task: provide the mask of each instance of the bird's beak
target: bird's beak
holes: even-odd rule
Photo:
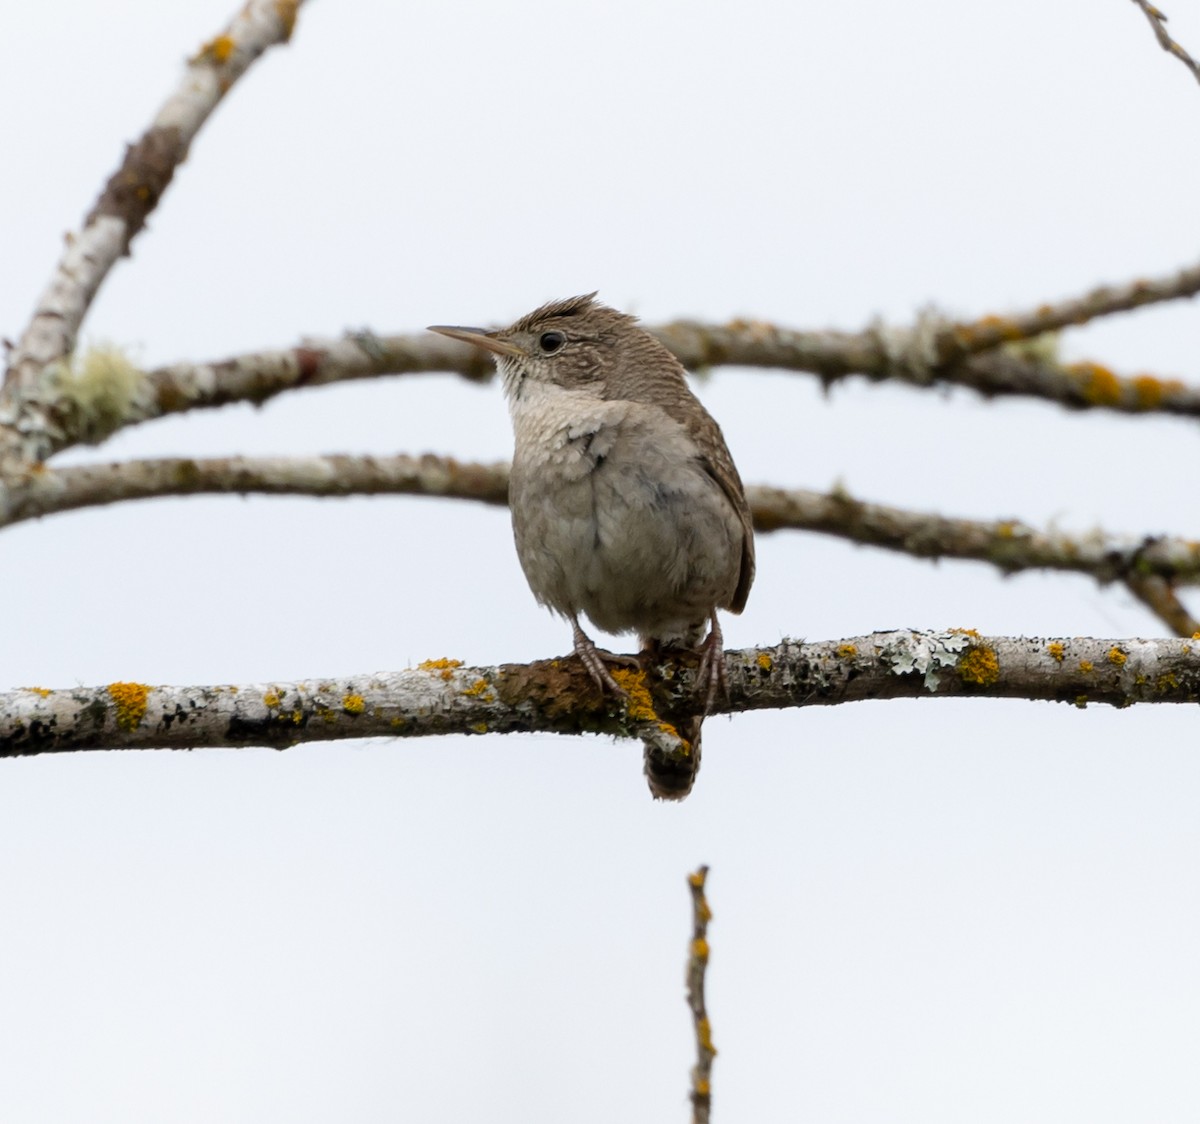
[[[519,357],[524,353],[516,345],[498,337],[498,332],[477,328],[438,325],[429,327],[428,330],[482,348],[500,355]]]

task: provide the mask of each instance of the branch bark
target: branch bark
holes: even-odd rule
[[[1146,0],[1132,0],[1142,10],[1153,29],[1160,46],[1182,62],[1189,70],[1195,79],[1200,83],[1200,64],[1177,42],[1166,32],[1165,23],[1168,16]]]
[[[1102,584],[1120,580],[1179,636],[1192,636],[1200,627],[1175,596],[1170,583],[1200,583],[1200,542],[1167,535],[1117,535],[1098,530],[1078,535],[1036,528],[1015,519],[978,522],[862,501],[841,490],[828,493],[752,485],[746,490],[759,532],[793,529],[817,532],[922,558],[954,558],[986,562],[1009,574],[1035,568],[1086,574]],[[471,463],[428,454],[387,457],[338,455],[299,457],[164,458],[58,468],[38,466],[0,482],[0,527],[58,512],[144,498],[204,494],[251,494],[329,496],[400,494],[475,500],[494,505],[507,504],[508,465]]]
[[[55,689],[27,687],[0,694],[0,757],[81,750],[274,746],[362,738],[539,731],[566,734],[594,733],[640,738],[648,719],[646,704],[678,714],[696,703],[692,667],[673,663],[629,673],[639,678],[636,707],[601,696],[577,659],[570,657],[526,664],[468,668],[456,660],[437,658],[405,671],[287,683],[173,687],[121,682],[104,686]],[[1081,707],[1093,702],[1125,707],[1137,703],[1195,703],[1200,697],[1200,641],[1130,639],[985,637],[966,629],[938,632],[895,631],[811,644],[787,640],[775,647],[726,652],[728,697],[712,707],[715,714],[903,698],[972,697],[1068,702]]]
[[[697,1062],[691,1073],[691,1099],[693,1107],[693,1124],[709,1124],[711,1106],[711,1080],[712,1064],[717,1052],[712,1040],[711,1025],[706,1006],[705,981],[710,949],[707,937],[707,927],[712,915],[705,892],[708,867],[701,865],[688,879],[692,905],[693,927],[686,970],[687,1003],[692,1016],[697,1050]]]
[[[69,236],[66,251],[10,358],[0,399],[0,460],[38,461],[72,441],[68,423],[59,413],[60,400],[53,383],[54,367],[73,351],[78,330],[100,286],[118,260],[129,253],[131,243],[169,185],[176,168],[185,159],[192,141],[229,89],[267,48],[290,38],[301,0],[249,0],[223,31],[204,45],[190,61],[184,76],[143,135],[131,146],[78,232]]]

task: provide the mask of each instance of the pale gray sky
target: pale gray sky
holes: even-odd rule
[[[680,808],[649,801],[637,743],[532,736],[338,744],[294,749],[91,755],[0,761],[0,1115],[9,1122],[684,1121],[692,1038],[682,990],[690,869],[710,863],[716,1121],[1194,1121],[1200,1100],[1200,755],[1195,711],[931,700],[710,719],[697,790]],[[878,314],[902,324],[929,302],[965,316],[1025,306],[1193,262],[1198,248],[1200,90],[1128,1],[770,3],[325,3],[303,10],[293,43],[263,59],[217,113],[88,320],[85,338],[118,342],[146,363],[216,357],[366,325],[383,333],[443,322],[504,322],[548,299],[590,290],[647,318],[754,316],[802,327],[860,328]],[[399,498],[352,501],[185,499],[67,515],[4,531],[0,579],[7,592],[0,684],[240,682],[368,672],[446,655],[481,664],[562,654],[571,638],[527,593],[503,511]],[[1197,533],[1198,447],[1194,426],[849,382],[825,398],[809,376],[724,370],[700,387],[748,481],[828,487],[922,509],[1116,531]],[[62,245],[194,51],[232,12],[230,0],[67,2],[0,10],[4,234],[0,334],[18,335]],[[725,622],[730,647],[909,626],[1052,635],[1158,635],[1162,628],[1124,593],[1069,576],[1001,579],[983,565],[922,563],[811,536],[761,537],[758,580],[745,615]],[[87,455],[436,451],[476,460],[506,457],[511,439],[500,391],[432,375],[304,392],[270,404],[148,424]],[[1200,311],[1183,303],[1066,335],[1066,354],[1195,380]],[[1200,10],[1189,0],[1167,7],[1175,36],[1200,53]]]

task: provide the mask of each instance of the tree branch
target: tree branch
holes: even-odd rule
[[[687,878],[692,904],[693,926],[686,971],[687,1001],[693,1020],[697,1050],[697,1062],[691,1073],[691,1099],[693,1107],[693,1124],[708,1124],[711,1105],[711,1076],[712,1064],[717,1052],[712,1042],[711,1026],[706,1007],[705,980],[710,948],[707,939],[707,926],[712,914],[706,899],[705,888],[708,867],[703,865]]]
[[[1153,29],[1160,45],[1163,49],[1177,58],[1189,69],[1196,80],[1200,83],[1200,63],[1193,59],[1183,47],[1170,37],[1165,28],[1166,15],[1146,0],[1132,0],[1142,10]]]
[[[928,311],[910,328],[874,326],[860,333],[795,331],[764,322],[738,320],[722,325],[683,320],[647,328],[692,370],[727,365],[812,372],[828,384],[857,373],[875,381],[895,379],[922,386],[941,383],[966,386],[985,396],[1025,396],[1046,399],[1071,408],[1102,408],[1131,413],[1155,412],[1200,418],[1200,388],[1148,375],[1126,378],[1094,362],[1065,365],[1003,347],[1072,324],[1153,303],[1190,296],[1200,290],[1200,264],[1165,277],[1096,289],[1082,296],[1013,315],[955,323]],[[100,435],[170,414],[246,401],[260,404],[285,391],[349,380],[399,374],[453,372],[478,382],[492,378],[492,364],[478,349],[428,333],[379,335],[363,329],[339,339],[309,338],[296,347],[252,352],[215,361],[178,363],[142,373],[127,365],[120,377],[132,383],[104,403],[113,414]],[[60,383],[38,387],[19,400],[41,411],[38,423],[25,419],[39,458],[97,436],[67,398],[70,386]],[[8,408],[0,398],[0,424],[15,425],[10,391]],[[41,369],[31,361],[21,360],[21,370]]]
[[[131,146],[78,232],[71,235],[55,273],[10,359],[0,403],[0,459],[40,460],[70,439],[53,384],[53,367],[73,351],[78,330],[100,286],[119,258],[129,253],[131,243],[169,185],[176,168],[185,159],[192,141],[227,91],[268,47],[289,39],[301,0],[249,0],[224,30],[197,51],[175,91],[167,99],[144,134]]]
[[[1039,530],[1017,520],[977,521],[908,510],[859,500],[840,489],[830,493],[761,486],[747,488],[756,528],[761,532],[791,529],[817,532],[922,558],[955,558],[988,562],[1007,574],[1034,568],[1086,574],[1101,583],[1124,581],[1139,598],[1180,636],[1191,636],[1200,627],[1172,593],[1169,582],[1200,583],[1200,542],[1169,536],[1118,536],[1098,530],[1080,535]],[[466,499],[497,505],[507,504],[508,466],[503,463],[481,464],[430,455],[384,457],[337,455],[305,457],[166,458],[58,468],[39,466],[10,477],[7,485],[0,483],[0,527],[58,512],[144,498],[204,494],[256,494],[330,496],[400,494]]]
[[[520,664],[465,668],[458,660],[436,659],[409,670],[335,679],[229,686],[157,687],[124,681],[94,688],[22,688],[0,694],[0,757],[78,750],[274,746],[355,738],[536,731],[568,734],[595,733],[640,738],[647,720],[646,697],[657,710],[679,713],[695,705],[694,668],[671,664],[628,674],[639,678],[636,707],[601,696],[577,659],[572,657]],[[1200,697],[1200,642],[1178,640],[988,637],[960,629],[941,632],[886,631],[841,641],[784,642],[774,647],[726,652],[728,698],[716,701],[713,712],[729,713],[900,698],[971,697],[1110,704],[1121,708],[1137,703],[1195,703]]]

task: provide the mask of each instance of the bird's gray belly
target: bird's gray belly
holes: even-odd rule
[[[555,465],[515,463],[510,487],[517,552],[530,586],[538,600],[563,614],[584,613],[598,628],[611,633],[633,632],[664,639],[684,634],[706,619],[715,606],[727,604],[735,589],[740,565],[741,527],[731,505],[697,457],[655,448],[639,450],[639,455],[593,455],[594,449],[564,448],[567,457]]]

